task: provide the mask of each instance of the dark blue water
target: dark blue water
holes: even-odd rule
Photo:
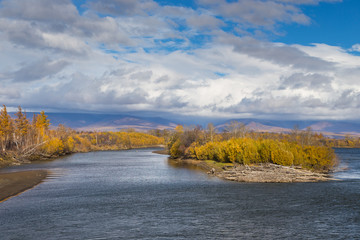
[[[337,149],[337,154],[341,158],[344,171],[335,173],[342,180],[322,183],[237,183],[223,181],[200,172],[184,168],[177,168],[169,165],[166,156],[151,153],[152,149],[77,154],[50,162],[21,166],[3,170],[8,171],[31,169],[50,169],[54,176],[38,186],[0,204],[0,239],[225,239],[360,239],[360,151],[356,149]]]

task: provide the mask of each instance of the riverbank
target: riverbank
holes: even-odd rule
[[[30,171],[15,172],[5,173],[0,173],[0,202],[4,201],[13,196],[15,196],[27,190],[32,188],[40,183],[48,176],[49,172],[45,170],[34,170]]]
[[[292,167],[284,166],[268,163],[254,165],[226,164],[213,161],[206,161],[191,159],[169,159],[170,163],[177,166],[181,166],[193,168],[207,172],[209,174],[225,180],[243,182],[270,183],[268,182],[277,183],[304,182],[320,182],[334,180],[329,174],[313,172],[311,171],[296,167]]]

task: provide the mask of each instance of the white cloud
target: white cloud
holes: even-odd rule
[[[65,34],[56,34],[42,33],[41,36],[43,41],[44,46],[55,49],[77,53],[81,53],[86,52],[87,46],[84,42],[77,38],[75,38]]]
[[[314,44],[310,46],[290,45],[259,40],[246,31],[251,28],[261,32],[275,31],[279,23],[309,24],[310,19],[301,11],[300,4],[316,4],[321,1],[311,0],[239,1],[235,4],[224,1],[201,0],[197,9],[171,6],[160,6],[152,1],[134,1],[122,0],[101,2],[92,0],[83,6],[88,8],[80,15],[70,1],[53,1],[47,5],[41,0],[31,0],[32,6],[20,6],[22,1],[2,1],[0,9],[0,71],[0,102],[14,107],[21,105],[26,108],[101,111],[153,110],[198,115],[254,116],[271,117],[283,116],[305,118],[355,118],[360,106],[358,77],[360,73],[360,57],[342,48],[323,44]],[[221,30],[230,20],[243,34],[235,34]],[[359,44],[355,44],[351,51],[359,51]]]
[[[359,52],[360,52],[360,44],[354,44],[350,50],[352,51]]]

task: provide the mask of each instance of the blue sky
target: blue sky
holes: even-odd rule
[[[359,34],[360,0],[208,0],[180,1],[158,0],[58,0],[54,1],[40,0],[0,0],[0,103],[14,110],[19,104],[28,111],[39,110],[66,112],[93,112],[116,113],[135,111],[149,111],[205,117],[287,119],[359,119],[360,97],[360,86],[358,81],[360,74],[360,39]]]
[[[335,46],[339,46],[345,49],[351,48],[356,40],[360,38],[360,12],[360,1],[354,0],[346,0],[341,3],[320,3],[319,5],[302,7],[303,12],[308,16],[311,17],[311,24],[307,25],[298,25],[294,24],[283,27],[285,35],[275,40],[290,44],[296,43],[299,44],[324,43]]]

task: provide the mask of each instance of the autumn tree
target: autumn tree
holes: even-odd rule
[[[22,109],[19,105],[18,110],[17,114],[16,112],[15,114],[17,118],[15,120],[15,124],[14,141],[18,149],[24,145],[25,144],[25,140],[28,134],[30,129],[30,125],[25,113],[22,112]]]
[[[36,116],[36,120],[35,125],[38,135],[38,144],[40,141],[40,137],[44,138],[46,134],[49,129],[50,124],[50,120],[47,117],[47,116],[44,111],[40,111],[42,112]]]
[[[290,137],[292,142],[298,142],[301,129],[300,131],[299,126],[300,125],[295,124],[297,125],[294,125],[294,126],[290,133]]]
[[[13,132],[13,121],[9,114],[8,115],[6,107],[4,104],[2,110],[1,108],[0,117],[0,139],[1,143],[2,151],[5,152],[8,144],[10,143],[11,135]]]
[[[183,134],[184,133],[184,129],[182,125],[177,125],[177,126],[169,139],[169,140],[167,143],[167,147],[172,156],[176,156],[177,157],[181,155],[180,146],[181,148],[181,142],[180,138]]]
[[[214,140],[215,135],[217,131],[217,130],[213,124],[211,123],[210,123],[207,125],[206,134],[208,141],[213,142]]]
[[[226,132],[230,134],[230,138],[234,138],[245,137],[245,135],[248,131],[246,125],[243,123],[236,121],[231,121],[230,123],[226,124],[225,129]]]
[[[302,143],[305,145],[313,145],[314,143],[314,135],[313,131],[311,127],[307,127],[305,131],[302,132]]]
[[[204,144],[205,142],[205,136],[201,126],[199,125],[195,125],[197,126],[193,126],[187,127],[181,137],[181,141],[184,146],[185,144],[185,147],[189,147],[193,142],[198,142],[196,143]]]

